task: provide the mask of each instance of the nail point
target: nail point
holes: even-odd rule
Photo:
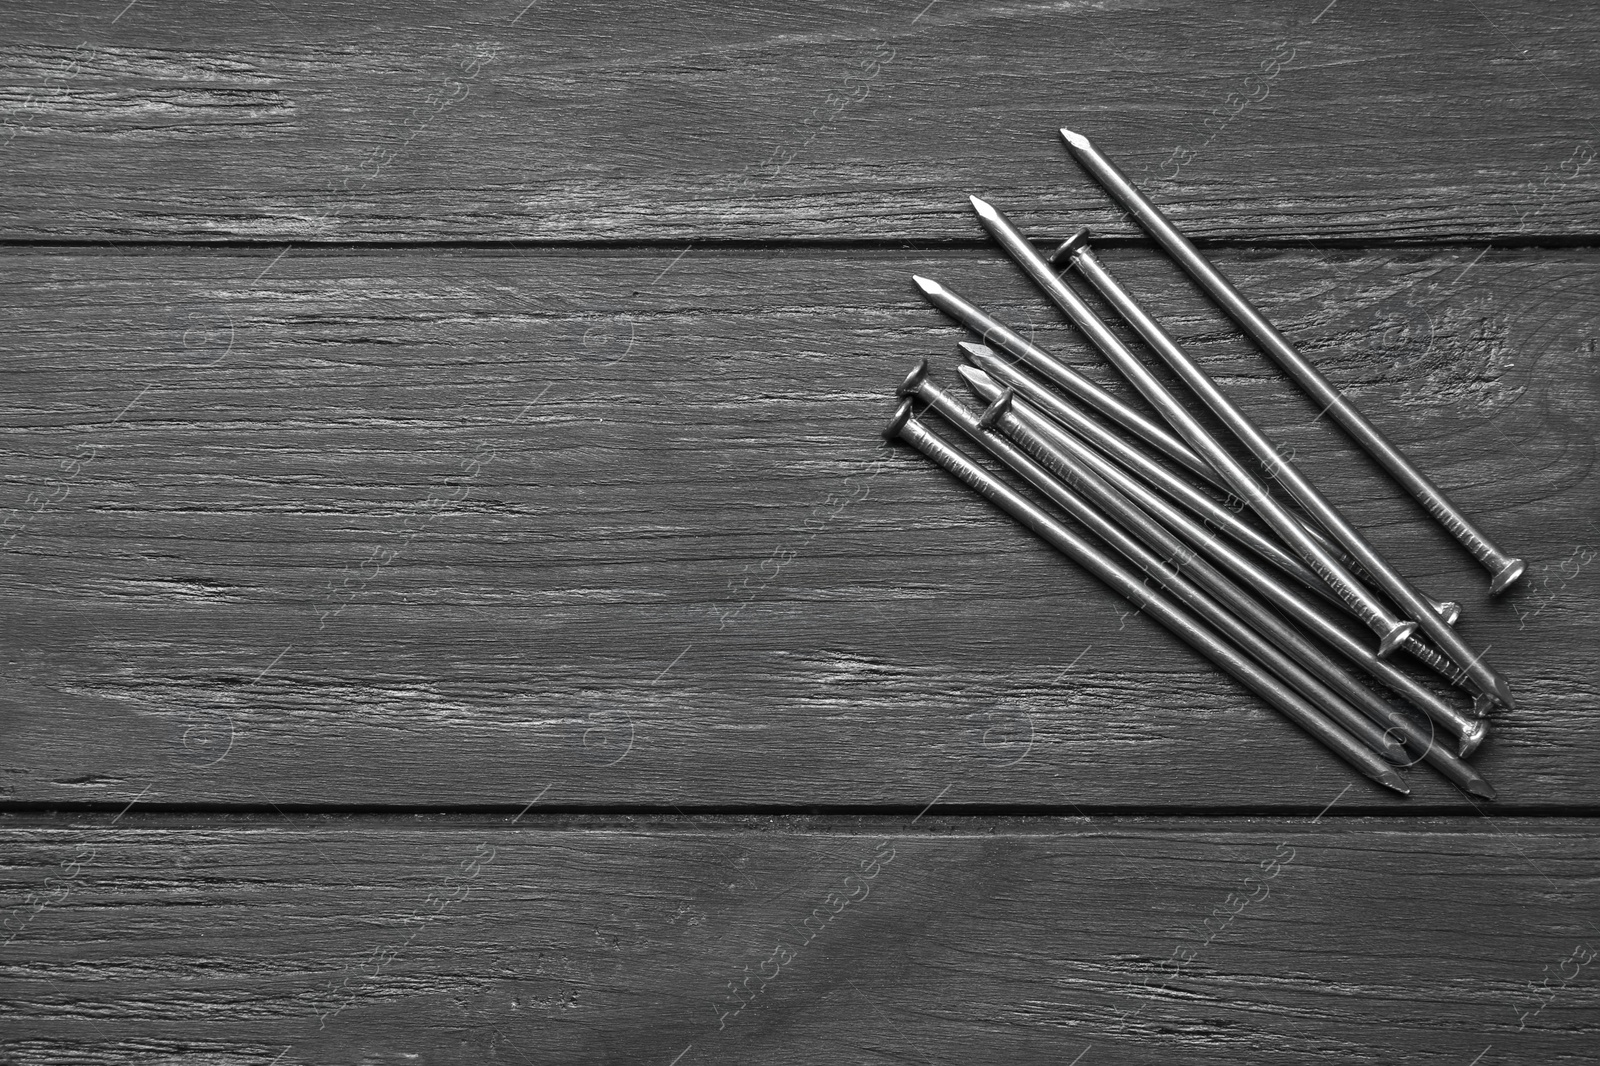
[[[982,370],[962,363],[957,369],[969,389],[980,399],[987,403],[993,402],[1002,391],[1001,387],[995,380]]]
[[[1090,142],[1085,136],[1063,126],[1059,131],[1068,144],[1075,148],[1083,149],[1090,146]]]
[[[1409,796],[1410,790],[1404,779],[1397,771],[1390,769],[1385,769],[1378,777],[1380,783],[1389,788],[1403,795]]]
[[[964,380],[976,383],[994,384],[993,378],[980,368],[966,363],[958,364],[957,371]],[[999,386],[995,385],[997,393]]]
[[[987,373],[992,373],[990,367],[1003,366],[1004,362],[994,350],[978,345],[966,351],[974,364]]]
[[[968,197],[974,209],[980,216],[986,219],[999,219],[999,211],[986,201],[974,195]]]
[[[1488,694],[1507,710],[1515,710],[1515,704],[1508,683],[1498,672],[1490,669],[1489,674],[1490,684],[1487,689]]]

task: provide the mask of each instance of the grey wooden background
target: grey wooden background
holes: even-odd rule
[[[0,688],[0,1060],[23,1063],[602,1062],[1303,1062],[1592,1062],[1600,1026],[1599,533],[1594,485],[1600,192],[1594,11],[1508,3],[839,5],[80,3],[0,11],[0,343],[5,685]],[[1115,388],[1110,375],[984,238],[964,204],[976,191],[1044,239],[1095,226],[1112,263],[1404,572],[1466,607],[1462,630],[1509,674],[1520,700],[1475,760],[1502,798],[1477,804],[1422,769],[1407,800],[1378,793],[1173,639],[916,457],[879,442],[892,387],[918,357],[951,382],[960,332],[917,297],[912,272],[950,283]],[[1493,601],[1478,569],[1141,240],[1059,147],[1062,123],[1093,135],[1456,500],[1532,564],[1524,586]]]

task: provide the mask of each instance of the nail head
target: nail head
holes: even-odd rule
[[[1518,580],[1525,570],[1526,564],[1524,560],[1517,558],[1512,558],[1506,564],[1493,578],[1491,584],[1491,594],[1497,595],[1503,592]]]
[[[922,359],[911,370],[896,391],[897,395],[907,397],[914,394],[928,373],[929,365],[927,359]]]
[[[1009,409],[1015,394],[1013,389],[1007,387],[984,411],[978,419],[979,426],[984,429],[992,429],[994,425]]]
[[[899,404],[884,430],[883,434],[886,439],[893,441],[899,438],[902,429],[911,416],[912,410],[912,400],[906,399]]]
[[[1063,242],[1047,257],[1050,263],[1058,263],[1068,260],[1086,247],[1090,236],[1089,228],[1082,228]]]

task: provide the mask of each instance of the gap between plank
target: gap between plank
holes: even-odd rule
[[[986,237],[954,238],[713,238],[680,236],[675,238],[616,240],[375,240],[371,241],[199,240],[128,240],[0,238],[0,253],[84,252],[152,255],[262,252],[282,257],[288,242],[297,255],[459,251],[618,256],[682,251],[687,240],[700,252],[761,254],[784,253],[968,253],[995,249]],[[1505,238],[1465,235],[1448,239],[1405,239],[1311,235],[1256,237],[1196,238],[1193,242],[1202,249],[1277,250],[1331,249],[1345,251],[1405,251],[1471,249],[1476,252],[1600,248],[1600,233],[1577,233],[1564,235]],[[1156,251],[1159,247],[1146,237],[1098,235],[1095,247]],[[1037,232],[1029,239],[1048,251],[1068,234],[1066,228],[1059,233]]]
[[[1396,806],[1379,796],[1373,805],[1346,799],[1330,809],[1324,804],[1261,806],[1222,806],[1034,804],[940,802],[936,813],[926,803],[862,805],[741,804],[569,804],[520,802],[482,805],[295,804],[143,803],[130,813],[126,802],[52,804],[42,803],[0,803],[0,820],[121,815],[122,823],[185,816],[298,821],[346,817],[390,819],[437,818],[530,825],[560,819],[646,819],[689,826],[711,818],[841,822],[887,818],[939,824],[962,820],[1027,819],[1079,820],[1087,818],[1212,821],[1218,819],[1365,819],[1395,822],[1440,819],[1468,822],[1508,818],[1541,818],[1600,819],[1600,805],[1531,805],[1524,807],[1475,807],[1469,804],[1418,809]]]

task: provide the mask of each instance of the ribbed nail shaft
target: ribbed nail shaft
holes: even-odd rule
[[[1373,425],[1234,287],[1132,182],[1084,136],[1064,128],[1060,131],[1074,157],[1122,208],[1127,211],[1299,386],[1407,491],[1492,575],[1491,592],[1497,595],[1516,581],[1526,567],[1524,561],[1504,553],[1475,525]]]
[[[1103,510],[1131,518],[1131,504],[1097,479],[1065,483],[985,425],[959,400],[927,379],[925,361],[909,375],[900,392],[927,402],[942,417],[1029,482],[1234,643],[1297,690],[1315,706],[1378,753],[1393,761],[1405,761],[1405,748],[1374,721],[1387,725],[1394,710],[1343,672],[1337,665],[1173,538],[1159,544],[1140,543],[1141,530],[1124,528],[1083,497],[1088,496]]]
[[[1202,551],[1224,571],[1277,606],[1363,670],[1419,709],[1459,739],[1458,753],[1465,757],[1487,736],[1488,724],[1468,716],[1388,662],[1382,660],[1323,613],[1313,603],[1134,478],[1022,398],[1016,398],[995,425],[1050,472],[1065,478],[1097,477],[1155,520],[1154,529],[1142,525],[1133,531],[1159,550],[1174,551],[1169,539],[1175,534]],[[962,376],[980,399],[993,405],[1005,394],[999,383],[965,366]],[[1376,720],[1405,730],[1406,739],[1420,752],[1427,751],[1430,735],[1415,729],[1413,722],[1385,717]],[[1430,760],[1459,785],[1480,795],[1491,795],[1454,767]],[[1380,714],[1389,708],[1384,704],[1372,709]]]
[[[1246,501],[1307,564],[1358,612],[1360,619],[1380,637],[1379,655],[1391,653],[1415,628],[1416,622],[1400,619],[1366,590],[1231,454],[1227,452],[1058,275],[1021,234],[996,208],[975,196],[970,199],[984,226],[1033,280],[1197,453],[1226,481],[1230,490]]]
[[[1275,472],[1275,478],[1343,547],[1353,555],[1409,617],[1416,621],[1481,687],[1508,708],[1513,706],[1509,685],[1462,637],[1442,620],[1409,581],[1392,567],[1320,492],[1233,401],[1106,269],[1084,240],[1070,251],[1073,266],[1106,298],[1164,362],[1256,458]]]
[[[910,416],[910,400],[902,403],[885,433],[891,439],[902,439],[1137,606],[1376,783],[1403,794],[1410,794],[1402,776],[1268,671],[1243,654],[1205,624],[1076,534],[1036,505],[984,471]]]

